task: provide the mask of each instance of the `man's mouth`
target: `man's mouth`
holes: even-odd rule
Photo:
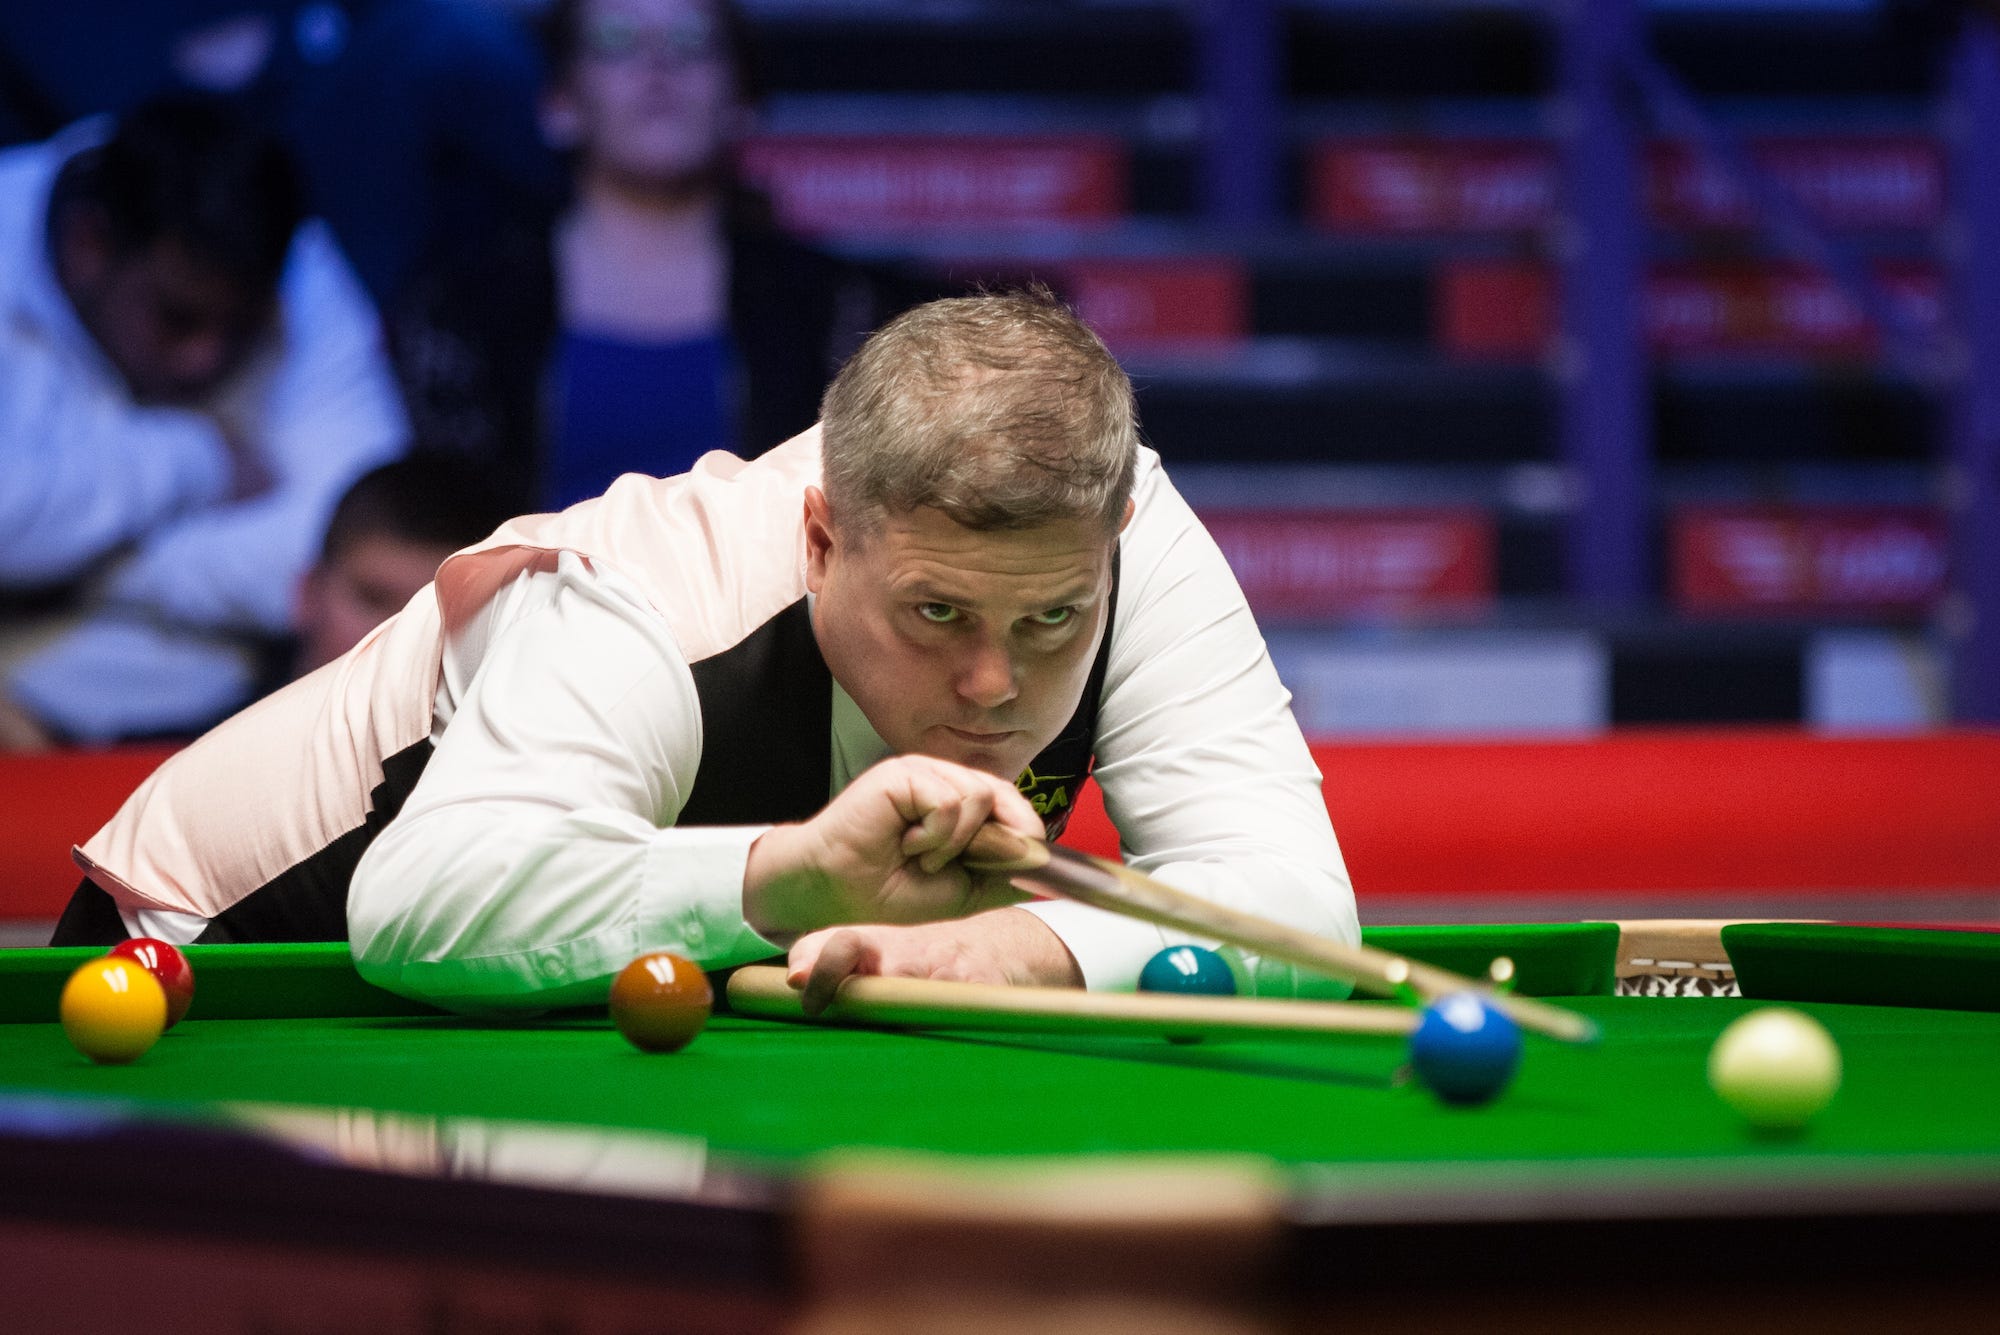
[[[998,745],[1016,735],[1016,730],[976,730],[944,725],[944,730],[963,742],[974,745]]]

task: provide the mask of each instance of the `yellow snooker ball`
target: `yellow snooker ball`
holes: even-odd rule
[[[71,975],[60,997],[60,1017],[65,1033],[74,1047],[93,1062],[115,1064],[130,1062],[145,1053],[159,1039],[166,1025],[167,999],[163,988],[147,970],[131,959],[113,956],[88,961]]]
[[[1716,1093],[1750,1124],[1764,1130],[1790,1130],[1800,1127],[1829,1103],[1840,1085],[1842,1066],[1839,1048],[1823,1026],[1799,1010],[1768,1006],[1740,1017],[1725,1029],[1710,1051],[1708,1079]]]

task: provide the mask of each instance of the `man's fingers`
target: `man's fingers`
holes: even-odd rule
[[[999,784],[996,788],[992,817],[1001,824],[1022,834],[1039,839],[1046,837],[1046,829],[1040,817],[1025,797],[1013,785]]]
[[[957,858],[980,827],[993,817],[1000,799],[1013,798],[1025,809],[1027,805],[1011,787],[988,775],[927,757],[913,757],[899,809],[912,823],[905,831],[899,845],[904,856],[915,859],[923,873],[935,874]],[[1039,819],[1028,809],[1036,834],[1040,831]]]
[[[801,999],[802,1008],[807,1015],[818,1015],[832,1002],[842,981],[855,974],[877,972],[879,968],[879,952],[860,932],[841,929],[828,935],[820,946],[805,978]]]
[[[906,824],[917,827],[940,806],[956,799],[960,789],[930,758],[906,756],[884,763],[895,767],[892,780],[885,789],[885,794]]]
[[[921,858],[920,865],[926,873],[937,873],[956,859],[980,828],[987,822],[993,811],[993,795],[988,791],[980,790],[964,794],[956,806],[954,824],[944,839]]]
[[[924,814],[920,821],[906,829],[901,842],[902,851],[906,856],[920,857],[949,844],[953,832],[960,822],[963,802],[959,794],[953,792],[942,798]]]
[[[994,817],[1024,833],[1039,834],[1042,826],[1032,807],[1011,782],[959,764],[934,757],[912,755],[900,758],[910,767],[910,775],[927,774],[940,781],[948,783],[962,795],[983,794],[993,803]]]
[[[787,953],[787,984],[795,990],[801,990],[825,942],[834,929],[822,929],[805,934],[794,941]]]
[[[901,838],[900,849],[905,857],[918,857],[947,844],[960,819],[960,808],[965,794],[950,776],[922,766],[911,766],[901,792],[895,798],[899,813],[908,824]]]
[[[957,792],[952,828],[944,838],[935,837],[938,821],[926,821],[926,837],[919,844],[905,843],[905,854],[920,858],[920,868],[927,873],[935,873],[962,854],[976,833],[987,821],[995,821],[1030,837],[1044,838],[1044,826],[1032,807],[1012,784],[979,771],[931,757],[914,758],[941,780],[950,784]]]

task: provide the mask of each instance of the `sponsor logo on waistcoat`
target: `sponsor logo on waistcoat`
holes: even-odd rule
[[[1041,774],[1031,765],[1017,778],[1016,787],[1042,819],[1051,839],[1060,834],[1071,813],[1071,807],[1083,776],[1078,774]]]

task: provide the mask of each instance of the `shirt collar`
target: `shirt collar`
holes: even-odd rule
[[[858,705],[836,681],[833,685],[830,792],[838,792],[865,770],[889,754],[890,747],[875,731]]]

